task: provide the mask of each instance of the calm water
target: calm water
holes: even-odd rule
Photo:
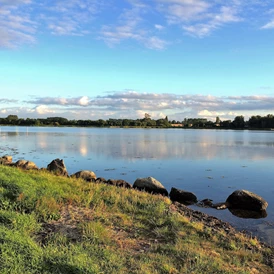
[[[236,217],[227,210],[218,211],[214,209],[197,208],[202,211],[229,222],[238,228],[247,230],[271,244],[274,243],[274,150],[274,131],[248,131],[214,130],[155,129],[126,129],[70,128],[10,127],[0,127],[0,156],[7,154],[13,156],[13,161],[24,159],[33,161],[40,167],[45,167],[55,158],[63,158],[70,174],[86,169],[94,171],[98,177],[118,179],[123,179],[133,184],[136,178],[151,176],[157,178],[169,191],[172,186],[194,192],[200,200],[207,198],[213,199],[214,202],[223,202],[235,189],[245,189],[257,193],[268,201],[267,217],[260,219],[244,219]]]

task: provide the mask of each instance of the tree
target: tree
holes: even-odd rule
[[[221,121],[221,125],[220,123],[221,127],[227,128],[230,128],[231,126],[231,120],[224,120],[226,121]]]
[[[18,116],[16,115],[8,115],[6,119],[10,121],[15,121],[16,120],[17,121],[18,120]]]
[[[233,124],[235,128],[244,128],[245,123],[244,118],[242,115],[240,116],[236,116],[234,119]]]
[[[145,119],[150,119],[151,117],[151,115],[147,113],[145,113]]]

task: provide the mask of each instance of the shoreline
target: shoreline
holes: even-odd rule
[[[160,195],[155,195],[142,191],[98,183],[90,183],[81,178],[74,178],[63,176],[57,176],[46,170],[26,170],[8,166],[0,165],[0,186],[5,189],[2,203],[7,206],[1,209],[1,225],[7,228],[6,233],[11,233],[2,242],[17,243],[4,246],[11,249],[15,247],[21,261],[27,264],[32,257],[38,263],[37,268],[41,267],[41,260],[50,252],[54,252],[54,256],[42,266],[43,268],[53,266],[60,262],[60,258],[67,263],[77,256],[73,249],[82,247],[79,256],[87,256],[88,262],[91,257],[111,250],[111,254],[117,254],[118,258],[113,261],[107,257],[102,258],[101,273],[115,273],[104,269],[104,265],[120,262],[123,257],[126,262],[124,267],[138,270],[132,271],[115,270],[116,273],[146,273],[142,266],[151,267],[160,273],[186,273],[186,269],[192,268],[192,273],[254,273],[270,273],[274,268],[274,248],[243,232],[239,232],[230,224],[210,215],[197,211],[177,202],[173,202],[167,197]],[[18,234],[27,229],[29,236],[24,232],[20,237],[29,237],[30,243],[40,255],[37,259],[30,249],[18,242]],[[21,221],[25,218],[32,218],[32,222],[38,222],[34,230]],[[163,272],[162,267],[168,267],[169,271]],[[73,264],[78,267],[79,262],[78,258]],[[62,258],[62,249],[66,252],[66,256]],[[26,254],[26,262],[21,254]],[[91,253],[89,245],[95,251]],[[67,251],[72,248],[72,254]],[[19,229],[15,234],[14,229]]]
[[[192,130],[190,129],[199,130],[225,130],[246,131],[274,131],[274,128],[254,128],[250,127],[242,128],[238,128],[216,127],[194,127],[196,126],[189,127],[167,126],[168,127],[156,126],[88,126],[82,125],[84,126],[78,125],[57,125],[59,126],[53,125],[22,125],[4,124],[0,124],[0,127],[22,127],[39,128],[37,127],[44,128],[84,128],[109,129],[169,129],[188,130]]]
[[[221,228],[226,231],[233,234],[237,232],[242,233],[253,238],[258,238],[257,236],[253,236],[251,231],[244,230],[233,226],[230,222],[224,221],[219,218],[204,212],[200,211],[199,208],[213,208],[217,210],[217,207],[209,206],[210,207],[201,205],[201,200],[197,200],[197,202],[190,204],[185,204],[171,199],[170,195],[163,186],[160,186],[164,188],[167,194],[163,194],[162,188],[158,195],[168,196],[167,197],[177,209],[180,212],[191,220],[198,222],[202,222],[209,227],[213,229],[217,229]],[[98,183],[102,184],[113,185],[120,188],[130,188],[134,189],[138,192],[138,189],[133,186],[129,183],[123,180],[119,179],[106,179],[99,177],[94,179],[93,176],[96,176],[94,172],[90,171],[83,171],[93,173],[90,178],[90,174],[81,176],[74,176],[81,172],[80,171],[70,175],[69,174],[63,161],[64,160],[60,160],[63,166],[54,170],[55,166],[51,171],[44,167],[38,168],[35,163],[25,160],[19,160],[15,163],[12,162],[12,156],[2,156],[0,159],[0,165],[8,166],[22,169],[27,171],[30,170],[45,171],[49,173],[52,173],[58,176],[64,177],[81,179],[87,182],[92,183]],[[258,240],[266,246],[274,246],[261,239]],[[5,164],[2,159],[5,157],[9,158],[9,163]],[[197,207],[198,208],[189,208],[190,205]],[[140,190],[150,193],[150,190]],[[239,217],[229,210],[230,212],[238,218]],[[192,195],[193,193],[185,191],[185,193],[189,193]],[[52,163],[55,161],[60,159],[56,159],[51,162]],[[151,193],[151,195],[158,194],[156,193]],[[223,207],[218,211],[223,210]],[[222,205],[225,203],[218,203]],[[61,171],[58,169],[61,168]]]
[[[243,231],[250,235],[259,239],[266,244],[270,244],[271,246],[272,240],[266,235],[264,238],[264,232],[258,233],[252,231],[251,226],[243,228],[232,223],[228,221],[222,220],[222,218],[210,213],[199,210],[200,208],[209,209],[213,209],[219,212],[224,210],[229,210],[231,214],[241,219],[243,216],[238,216],[238,212],[234,212],[225,206],[224,208],[222,207],[226,202],[214,204],[209,199],[197,199],[196,202],[191,203],[187,202],[188,203],[181,202],[182,205],[186,205],[196,207],[192,208],[185,206],[192,212],[199,212],[201,217],[207,216],[211,216],[219,220],[225,224],[226,223],[228,224],[239,232]],[[88,182],[108,184],[109,185],[114,185],[118,187],[133,188],[135,187],[126,181],[119,179],[105,179],[99,176],[97,179],[93,179],[93,175],[96,176],[93,171],[83,171],[93,173],[92,177],[86,177],[86,175],[81,177],[76,176],[76,178],[81,178]],[[34,169],[37,170],[47,171],[46,167],[38,168],[34,162],[29,161],[21,159],[16,162],[12,162],[12,156],[4,156],[1,158],[0,156],[0,165],[4,163],[1,160],[4,157],[10,157],[10,163],[7,165],[28,170]],[[61,172],[59,175],[66,176],[71,178],[81,171],[69,175],[64,162],[61,160]],[[251,213],[251,215],[245,219],[260,219],[266,216],[260,216],[261,212],[251,211],[243,211],[244,214]],[[172,200],[170,196],[170,191],[167,191],[164,186],[161,186],[164,190],[165,195],[174,202],[177,200]],[[196,195],[191,192],[184,190],[183,192],[187,194]],[[272,225],[270,225],[261,223],[266,229]],[[58,170],[60,167],[57,167],[57,173],[52,170],[52,172],[58,175],[59,172]],[[210,206],[206,203],[202,203],[205,200],[209,201]],[[163,194],[162,190],[161,188],[159,194]],[[267,214],[264,209],[263,214]],[[52,161],[59,160],[60,159],[56,159]],[[218,207],[221,205],[220,209]]]

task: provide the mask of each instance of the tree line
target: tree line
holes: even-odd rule
[[[89,127],[140,127],[145,128],[147,127],[164,128],[180,127],[187,128],[214,128],[237,129],[263,129],[274,128],[274,117],[271,113],[265,116],[251,116],[246,122],[243,116],[236,116],[233,121],[231,120],[227,120],[221,121],[220,117],[216,117],[216,121],[210,121],[204,118],[186,118],[182,121],[168,120],[167,116],[161,119],[152,119],[150,115],[146,113],[144,119],[116,119],[110,118],[106,120],[101,119],[95,120],[71,120],[61,117],[35,118],[20,118],[16,115],[9,115],[4,118],[0,118],[0,125],[29,126],[66,126]]]

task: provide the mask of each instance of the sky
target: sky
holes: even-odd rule
[[[4,118],[11,114],[23,118],[43,118],[57,116],[65,117],[69,119],[98,119],[121,118],[135,119],[143,118],[145,113],[149,113],[154,120],[168,116],[169,120],[181,121],[187,118],[206,118],[214,121],[217,116],[222,120],[232,119],[241,114],[247,119],[253,115],[261,115],[274,114],[274,0],[121,0],[0,0],[0,117]]]

